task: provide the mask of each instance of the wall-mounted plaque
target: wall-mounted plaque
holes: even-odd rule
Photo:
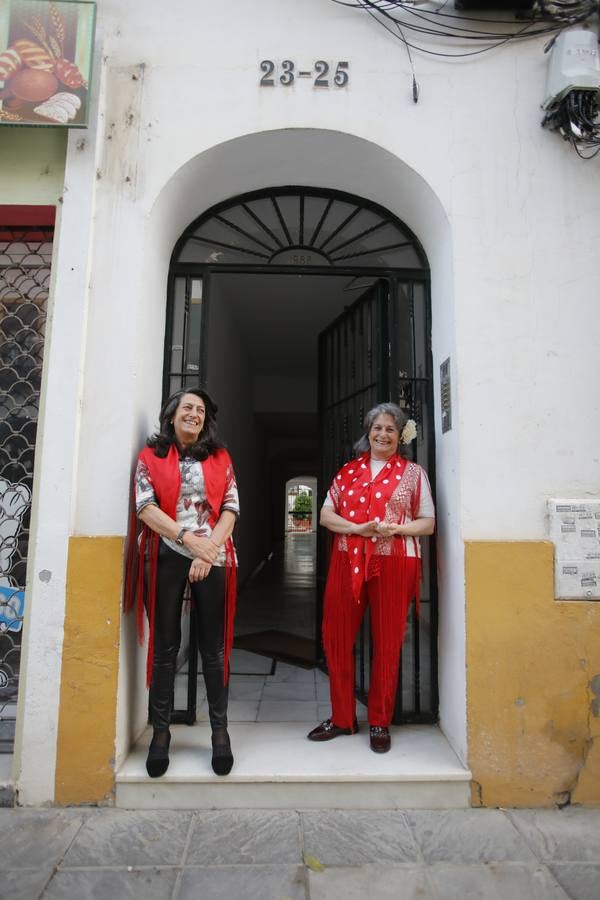
[[[450,430],[452,426],[451,395],[450,358],[447,358],[440,366],[441,413],[442,433],[446,432]]]
[[[600,600],[600,499],[558,499],[548,499],[548,516],[550,537],[555,546],[555,597],[558,599]]]
[[[96,5],[92,2],[49,2],[45,0],[0,0],[0,124],[75,127],[86,127],[88,119],[89,91],[92,66]]]

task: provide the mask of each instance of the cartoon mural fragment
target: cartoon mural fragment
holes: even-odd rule
[[[24,590],[16,584],[10,574],[12,559],[18,548],[18,537],[23,525],[23,519],[31,501],[30,488],[23,484],[14,483],[0,478],[0,633],[8,631],[21,632],[24,608]]]

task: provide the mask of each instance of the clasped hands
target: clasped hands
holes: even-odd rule
[[[190,582],[195,582],[203,580],[207,577],[213,564],[217,558],[220,551],[219,545],[209,538],[195,535],[193,532],[187,532],[185,539],[185,547],[194,554],[194,559],[191,564],[190,571],[188,577]]]
[[[398,525],[394,523],[384,522],[372,521],[356,525],[354,533],[364,537],[390,537],[400,533]]]

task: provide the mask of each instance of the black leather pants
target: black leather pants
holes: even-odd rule
[[[154,658],[149,700],[151,723],[155,731],[166,731],[169,727],[173,703],[176,660],[181,640],[181,620],[182,602],[191,563],[190,559],[172,550],[161,539],[158,560],[154,639]],[[228,686],[223,683],[224,659],[225,567],[213,566],[205,580],[191,584],[192,599],[195,605],[198,634],[198,644],[206,688],[210,722],[213,729],[227,726]]]

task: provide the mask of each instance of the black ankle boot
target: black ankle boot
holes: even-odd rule
[[[212,758],[212,767],[215,774],[222,776],[229,774],[232,768],[234,760],[231,748],[229,735],[226,727],[221,727],[213,730],[212,735],[212,745],[213,749]]]
[[[154,778],[162,776],[167,770],[169,765],[169,749],[171,737],[170,732],[155,732],[150,745],[146,762],[146,768],[150,777]]]

